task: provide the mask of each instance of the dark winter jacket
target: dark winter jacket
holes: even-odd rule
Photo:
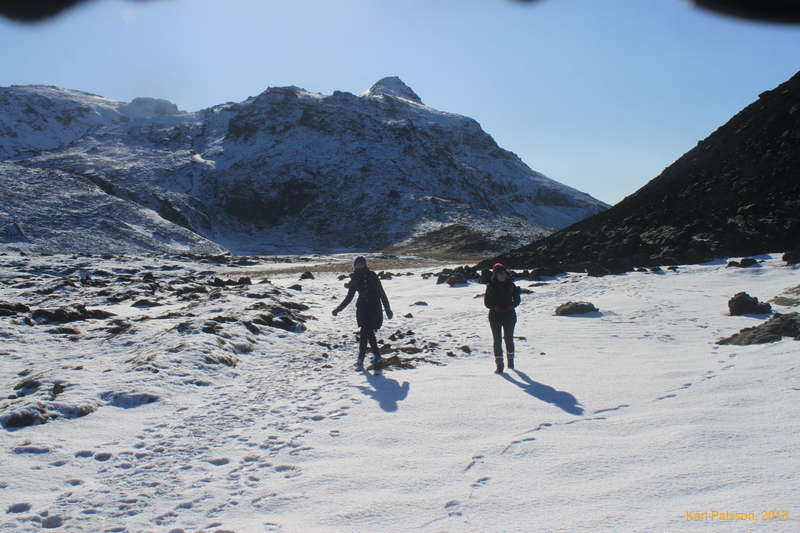
[[[499,282],[496,278],[492,278],[492,280],[488,283],[484,297],[484,303],[487,308],[493,311],[500,312],[509,312],[514,310],[521,302],[520,289],[509,279],[503,282]]]
[[[357,311],[357,322],[359,327],[376,330],[381,328],[383,320],[383,309],[387,314],[391,313],[390,305],[379,278],[375,272],[365,268],[352,273],[350,277],[349,288],[347,296],[337,308],[339,312],[350,304],[357,291],[358,295],[356,303]]]

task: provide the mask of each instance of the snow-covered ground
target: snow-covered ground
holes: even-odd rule
[[[257,265],[244,268],[143,258],[18,257],[0,256],[0,299],[39,308],[79,301],[119,316],[64,324],[78,331],[56,332],[53,325],[25,322],[26,313],[0,318],[0,393],[13,396],[13,385],[41,372],[40,385],[21,398],[0,401],[0,411],[35,398],[45,416],[60,415],[44,424],[0,431],[0,531],[35,531],[50,525],[62,531],[507,532],[791,532],[800,530],[800,457],[796,452],[800,430],[800,343],[790,338],[763,346],[719,346],[715,341],[765,318],[727,316],[726,300],[743,290],[765,301],[800,283],[800,269],[784,266],[776,254],[757,267],[726,269],[722,263],[682,267],[676,272],[638,273],[597,278],[568,274],[531,287],[518,312],[517,370],[494,376],[489,330],[478,284],[451,288],[419,275],[442,268],[419,269],[383,282],[396,314],[378,335],[394,346],[419,346],[427,360],[414,369],[355,373],[354,308],[332,318],[330,311],[346,292],[333,272],[321,273],[313,280],[269,272],[270,283],[262,283]],[[299,302],[310,306],[292,316],[308,330],[288,331],[254,323],[260,312],[276,317]],[[581,317],[554,317],[555,306],[570,300],[591,300],[601,312]],[[686,512],[754,512],[754,521],[689,521]],[[252,284],[211,288],[214,275],[225,279],[252,276]],[[63,285],[58,279],[88,275],[111,283]],[[762,520],[762,511],[787,511],[787,520]],[[162,306],[130,307],[143,294]],[[113,319],[132,326],[111,331]],[[72,418],[81,405],[90,414]],[[406,336],[395,341],[388,337],[399,330]],[[776,312],[799,310],[775,305]]]

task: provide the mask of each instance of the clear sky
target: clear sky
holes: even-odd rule
[[[501,146],[515,152],[532,168],[611,204],[636,190],[765,90],[787,79],[799,69],[800,27],[740,21],[699,11],[684,0],[545,0],[529,5],[503,0],[212,0],[97,0],[51,21],[31,26],[0,20],[0,84],[46,84],[84,90],[121,100],[147,95],[169,99],[189,111],[258,94],[269,86],[295,85],[328,94],[337,89],[359,93],[383,76],[398,75],[430,106],[476,118]]]

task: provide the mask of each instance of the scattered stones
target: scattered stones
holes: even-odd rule
[[[54,322],[61,323],[91,319],[103,319],[117,316],[112,313],[101,310],[89,310],[82,304],[72,304],[74,305],[65,306],[54,309],[37,309],[32,312],[33,319],[39,322]]]
[[[457,348],[461,350],[461,351],[467,354],[470,354],[472,351],[470,346],[466,345],[463,345]]]
[[[729,311],[731,316],[736,316],[748,314],[767,314],[771,312],[771,304],[764,302],[759,302],[757,298],[751,296],[745,292],[739,292],[732,297],[728,302]]]
[[[424,301],[418,301],[414,303],[413,302],[412,306],[428,306],[428,303]]]
[[[791,337],[796,340],[800,340],[800,313],[795,312],[786,314],[775,313],[770,319],[757,326],[745,328],[732,336],[718,340],[716,344],[725,345],[748,345],[769,343],[780,341],[784,337]]]
[[[423,362],[441,366],[445,363],[443,363],[423,357],[409,357],[405,358],[397,355],[392,356],[387,358],[383,358],[377,365],[371,364],[366,368],[369,370],[375,370],[391,368],[400,369],[411,369],[416,368],[417,363]]]
[[[726,268],[738,267],[739,268],[746,268],[755,265],[759,263],[756,259],[747,257],[737,261],[729,261],[726,266]]]
[[[454,269],[445,269],[440,272],[437,277],[437,284],[447,283],[450,287],[467,284],[471,280],[479,280],[481,277],[477,270],[472,267],[466,266],[460,266]]]
[[[407,319],[413,318],[413,314],[412,313],[408,313],[404,315],[403,314],[404,318],[409,318]]]
[[[301,280],[314,280],[315,278],[313,274],[310,271],[306,271],[301,274],[300,279]]]
[[[556,308],[555,313],[558,316],[564,316],[582,314],[590,313],[600,311],[591,302],[573,302],[571,301],[560,305]]]
[[[209,281],[209,286],[220,288],[242,286],[251,285],[252,283],[251,278],[247,277],[242,277],[237,280],[223,280],[218,277],[214,277],[210,283]]]
[[[288,289],[296,291],[302,291],[302,286],[299,284],[295,284],[293,285],[288,287]]]

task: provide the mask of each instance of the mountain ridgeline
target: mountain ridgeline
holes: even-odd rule
[[[0,246],[43,252],[109,252],[144,250],[163,252],[218,253],[228,250],[238,253],[299,253],[311,251],[406,249],[460,253],[459,247],[442,235],[466,236],[470,249],[499,252],[528,242],[608,208],[601,202],[533,171],[513,153],[501,149],[474,119],[433,109],[397,77],[384,78],[360,95],[337,91],[327,96],[295,87],[274,87],[242,102],[222,104],[195,112],[185,112],[166,100],[140,97],[127,104],[83,92],[43,86],[0,87],[0,195],[14,200],[0,205]]]
[[[767,91],[643,187],[611,208],[528,245],[506,253],[479,266],[486,267],[493,261],[501,261],[515,268],[545,267],[563,271],[626,272],[638,267],[699,263],[717,258],[791,250],[800,246],[800,77],[800,72],[775,89]]]

